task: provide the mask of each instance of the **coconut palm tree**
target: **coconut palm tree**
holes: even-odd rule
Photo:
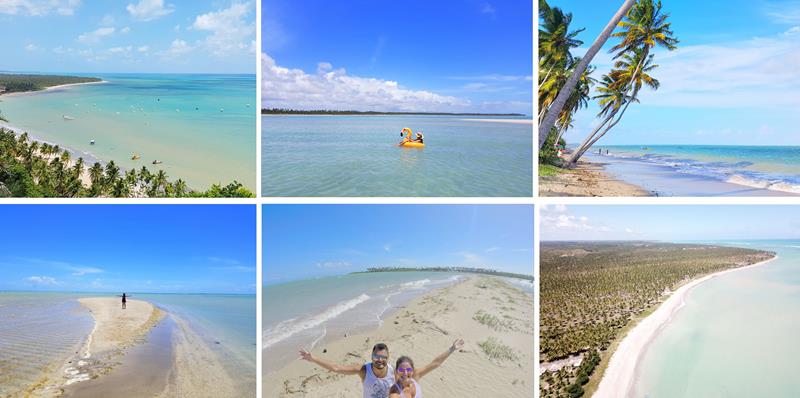
[[[633,54],[626,54],[614,64],[616,68],[605,78],[602,90],[597,90],[602,94],[595,98],[600,98],[601,111],[600,116],[605,118],[601,126],[606,125],[600,133],[598,128],[585,139],[583,144],[572,154],[568,162],[570,164],[575,164],[583,154],[612,128],[618,124],[630,104],[638,101],[638,94],[642,86],[645,85],[655,90],[660,87],[660,82],[648,73],[659,66],[652,63],[654,55],[645,56],[645,49],[635,49]]]
[[[182,197],[186,195],[188,191],[188,189],[186,183],[181,178],[174,182],[173,191],[175,197]]]
[[[91,190],[93,196],[99,196],[102,192],[102,188],[104,175],[103,168],[99,162],[95,162],[89,170],[89,174],[91,182]]]
[[[670,28],[671,23],[667,22],[668,14],[662,13],[662,4],[660,0],[639,0],[626,16],[625,20],[619,23],[622,30],[612,36],[621,38],[621,42],[613,47],[610,51],[618,53],[614,57],[618,59],[612,72],[612,78],[627,91],[627,96],[633,99],[626,102],[622,108],[604,120],[603,124],[609,123],[602,132],[598,134],[599,128],[592,132],[570,158],[568,164],[573,165],[586,151],[612,128],[618,124],[631,102],[638,102],[638,93],[643,84],[653,89],[658,89],[659,85],[658,81],[649,76],[648,72],[656,68],[652,63],[653,57],[650,53],[651,49],[656,46],[665,48],[671,51],[677,48],[678,40]]]
[[[584,72],[593,58],[606,42],[619,22],[634,5],[637,0],[626,0],[617,12],[612,18],[601,33],[575,68],[565,84],[561,89],[557,97],[551,106],[539,127],[539,148],[541,149],[550,133],[573,91],[576,87],[581,76]]]
[[[540,9],[540,18],[542,22],[539,29],[539,52],[540,74],[545,73],[539,82],[540,86],[544,80],[545,82],[555,69],[572,63],[573,59],[570,50],[580,46],[584,43],[576,38],[584,29],[570,31],[569,26],[572,20],[572,13],[565,14],[560,8],[556,7],[550,8],[545,1],[541,1],[545,4],[544,10]]]

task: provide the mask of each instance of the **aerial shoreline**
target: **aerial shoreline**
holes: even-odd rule
[[[685,304],[685,300],[688,294],[693,288],[710,279],[729,273],[764,265],[778,258],[777,254],[771,258],[760,262],[740,267],[724,270],[696,278],[679,287],[649,315],[640,321],[624,336],[611,355],[606,369],[601,378],[597,389],[591,397],[596,398],[614,398],[630,396],[634,383],[634,379],[643,354],[649,345],[663,328]]]

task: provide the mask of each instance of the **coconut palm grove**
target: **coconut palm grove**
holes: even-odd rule
[[[104,165],[98,162],[88,166],[81,157],[74,159],[72,154],[56,145],[30,140],[26,132],[17,136],[13,130],[0,128],[0,197],[197,197],[253,197],[252,193],[236,181],[224,186],[215,184],[205,191],[193,191],[181,178],[171,182],[163,169],[153,173],[145,167],[123,171],[112,161]]]

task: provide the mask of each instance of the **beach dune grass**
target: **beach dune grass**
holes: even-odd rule
[[[488,357],[490,359],[494,361],[518,361],[519,357],[513,348],[504,344],[495,338],[490,336],[485,340],[478,343],[478,345]]]

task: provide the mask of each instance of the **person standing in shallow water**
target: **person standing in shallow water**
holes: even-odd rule
[[[126,309],[126,304],[127,300],[126,293],[123,293],[122,298],[122,309]]]

